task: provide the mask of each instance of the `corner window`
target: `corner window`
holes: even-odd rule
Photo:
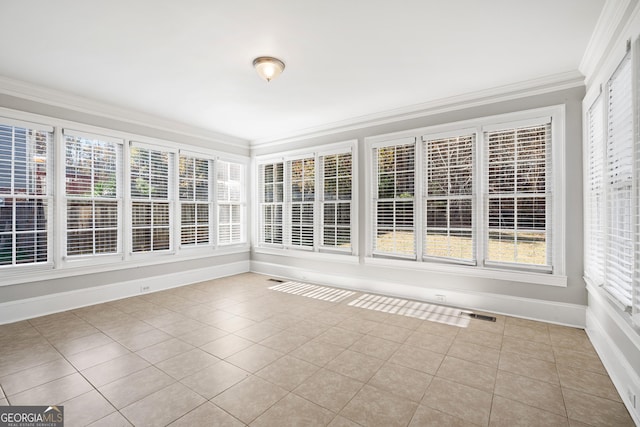
[[[638,149],[634,140],[632,74],[631,56],[628,52],[606,85],[606,91],[602,93],[589,109],[586,116],[588,131],[585,141],[585,153],[588,157],[585,172],[585,277],[592,283],[603,288],[611,298],[627,312],[640,314],[640,287],[635,273],[637,258],[637,196],[633,196],[638,187],[633,184],[637,180],[638,168],[634,163],[634,151]]]

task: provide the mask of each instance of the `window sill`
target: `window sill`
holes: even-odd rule
[[[586,284],[586,289],[589,295],[589,298],[594,300],[588,302],[588,307],[592,309],[594,305],[598,305],[603,308],[618,326],[627,336],[631,341],[636,342],[640,349],[640,322],[636,315],[632,315],[622,309],[620,304],[615,301],[609,296],[607,292],[587,278],[583,277]]]
[[[562,275],[555,275],[546,273],[542,273],[515,271],[475,266],[455,265],[450,264],[412,261],[396,259],[388,259],[365,257],[365,265],[391,267],[456,275],[519,282],[529,284],[535,284],[559,287],[567,287],[567,277]]]
[[[354,255],[349,252],[342,253],[332,252],[321,252],[284,248],[278,248],[256,247],[254,249],[254,253],[259,254],[281,256],[291,257],[312,260],[330,261],[333,262],[353,264],[359,264],[359,257]]]

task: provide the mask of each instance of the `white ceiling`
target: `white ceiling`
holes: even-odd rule
[[[120,0],[98,1],[76,0],[3,0],[0,4],[0,75],[114,105],[253,141],[278,138],[341,121],[482,90],[537,79],[577,70],[605,0],[270,0]],[[283,75],[268,84],[259,78],[251,66],[253,58],[264,55],[277,56],[287,64]]]

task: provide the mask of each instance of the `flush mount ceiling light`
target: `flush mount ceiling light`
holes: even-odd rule
[[[259,75],[268,82],[280,75],[283,71],[285,67],[285,63],[276,58],[263,56],[255,59],[254,58],[253,65]]]

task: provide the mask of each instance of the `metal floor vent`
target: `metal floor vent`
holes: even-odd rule
[[[269,287],[268,289],[311,298],[332,302],[339,302],[356,293],[351,291],[327,287],[290,281]]]
[[[496,317],[492,316],[479,314],[471,313],[470,312],[469,316],[474,319],[487,321],[492,322],[496,322]]]
[[[460,327],[467,327],[470,322],[470,312],[459,309],[432,304],[398,298],[369,294],[364,294],[347,305],[351,306],[393,314],[401,315]]]

